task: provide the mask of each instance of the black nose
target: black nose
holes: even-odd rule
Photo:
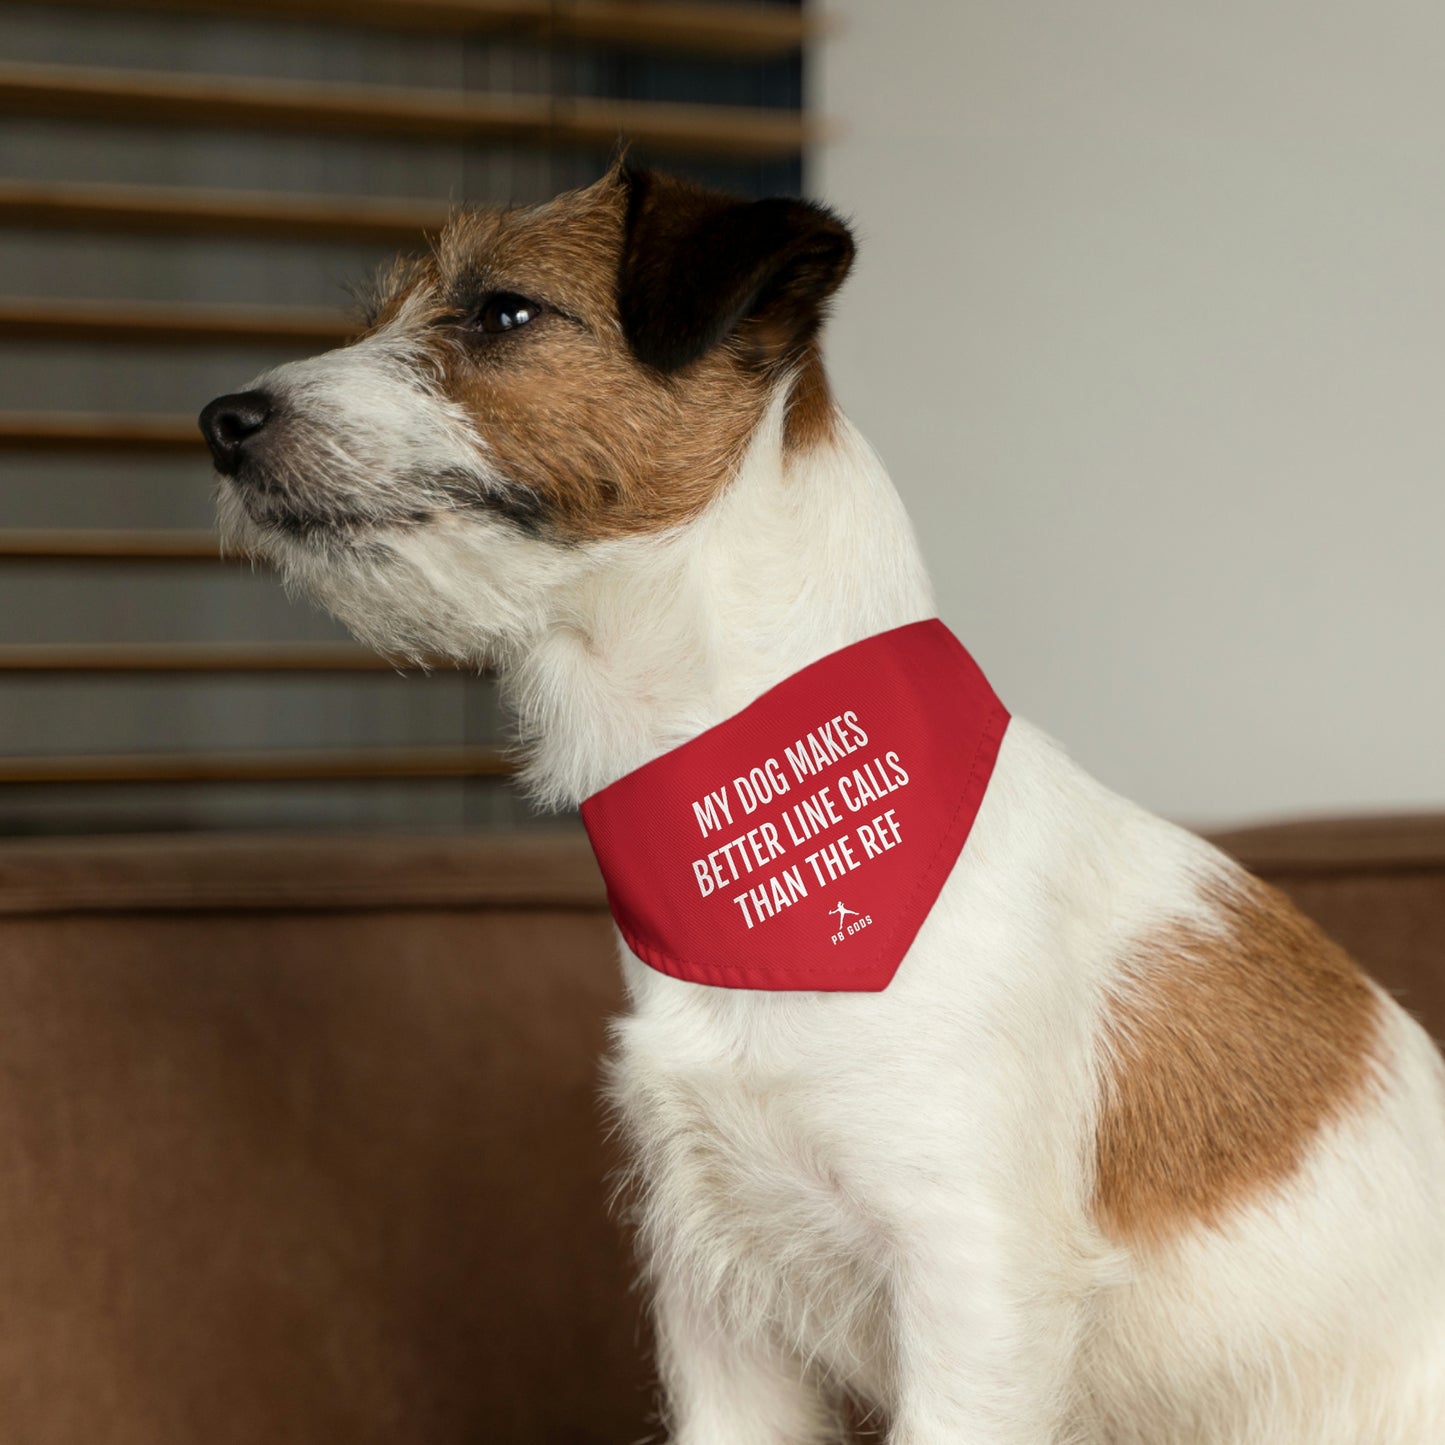
[[[264,427],[272,413],[272,398],[266,393],[258,390],[220,396],[208,404],[200,413],[199,424],[218,470],[225,475],[233,475],[240,468],[246,443]]]

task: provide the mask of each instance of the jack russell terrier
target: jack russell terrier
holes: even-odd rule
[[[616,1024],[610,1091],[630,1144],[668,1425],[677,1445],[805,1445],[837,1439],[846,1409],[873,1409],[894,1445],[1430,1445],[1445,1440],[1445,1074],[1426,1033],[1281,897],[1202,841],[1111,794],[1001,704],[941,622],[909,522],[877,456],[833,405],[817,333],[855,250],[847,227],[825,208],[786,198],[749,203],[620,163],[597,184],[535,208],[460,212],[429,254],[388,274],[361,339],[317,358],[281,366],[204,409],[224,532],[389,655],[495,665],[518,722],[527,783],[548,806],[582,806],[620,927],[630,1012]]]

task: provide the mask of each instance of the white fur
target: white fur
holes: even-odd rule
[[[877,995],[721,991],[666,978],[622,951],[632,1010],[616,1026],[611,1092],[636,1153],[641,1237],[654,1296],[670,1423],[677,1445],[803,1445],[835,1438],[835,1405],[845,1389],[881,1407],[894,1445],[1420,1445],[1445,1438],[1445,1125],[1440,1061],[1421,1031],[1390,1003],[1380,1096],[1322,1135],[1290,1186],[1244,1207],[1222,1232],[1188,1231],[1173,1249],[1146,1256],[1109,1243],[1090,1215],[1102,1007],[1131,940],[1172,919],[1207,916],[1200,887],[1231,868],[1211,847],[1106,792],[1031,726],[1013,721],[969,843],[892,985]],[[668,535],[561,548],[469,514],[379,536],[368,550],[263,535],[233,509],[231,526],[372,641],[390,649],[502,658],[534,788],[549,802],[569,804],[728,716],[796,669],[861,637],[934,614],[932,595],[907,520],[877,457],[845,423],[833,443],[785,461],[778,394],[736,478],[700,518]]]

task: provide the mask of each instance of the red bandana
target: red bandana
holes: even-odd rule
[[[723,987],[775,990],[881,991],[889,984],[964,846],[988,784],[1009,716],[965,648],[935,618],[872,636],[823,658],[784,680],[738,714],[620,779],[583,802],[580,810],[607,885],[611,913],[632,952],[655,969],[681,979]]]

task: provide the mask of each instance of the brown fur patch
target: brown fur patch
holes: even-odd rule
[[[1237,883],[1211,897],[1221,925],[1217,932],[1187,922],[1171,926],[1136,946],[1132,981],[1118,991],[1105,1024],[1109,1053],[1096,1140],[1095,1214],[1110,1235],[1136,1243],[1159,1243],[1191,1224],[1221,1225],[1230,1210],[1285,1182],[1299,1168],[1317,1131],[1361,1102],[1370,1082],[1380,1023],[1380,1001],[1353,962],[1274,889],[1240,872]]]
[[[565,195],[545,206],[515,211],[471,211],[456,217],[440,239],[434,267],[417,275],[428,300],[401,319],[434,349],[443,390],[467,411],[486,446],[488,460],[551,533],[573,540],[620,536],[674,526],[694,516],[731,477],[765,404],[764,388],[721,349],[678,378],[659,379],[632,357],[618,329],[615,294],[625,201],[614,177],[586,190]],[[542,315],[513,334],[471,338],[444,325],[449,314],[462,322],[468,311],[494,292],[514,292],[543,303]]]
[[[535,208],[511,211],[481,210],[459,213],[443,233],[433,258],[401,272],[379,304],[376,323],[411,334],[431,355],[444,392],[466,410],[485,444],[488,461],[516,494],[500,510],[567,540],[603,539],[670,528],[694,517],[730,481],[762,416],[776,372],[754,363],[751,341],[739,335],[715,346],[685,368],[666,374],[638,359],[623,333],[618,307],[619,271],[626,242],[629,192],[620,170],[594,185]],[[809,345],[789,411],[786,437],[790,446],[820,442],[831,426],[832,406],[816,347]],[[512,291],[542,304],[540,316],[514,332],[483,336],[467,329],[467,318],[488,295]]]
[[[796,452],[807,451],[833,440],[837,418],[837,410],[816,343],[811,342],[798,369],[787,407],[784,440],[786,449]]]

